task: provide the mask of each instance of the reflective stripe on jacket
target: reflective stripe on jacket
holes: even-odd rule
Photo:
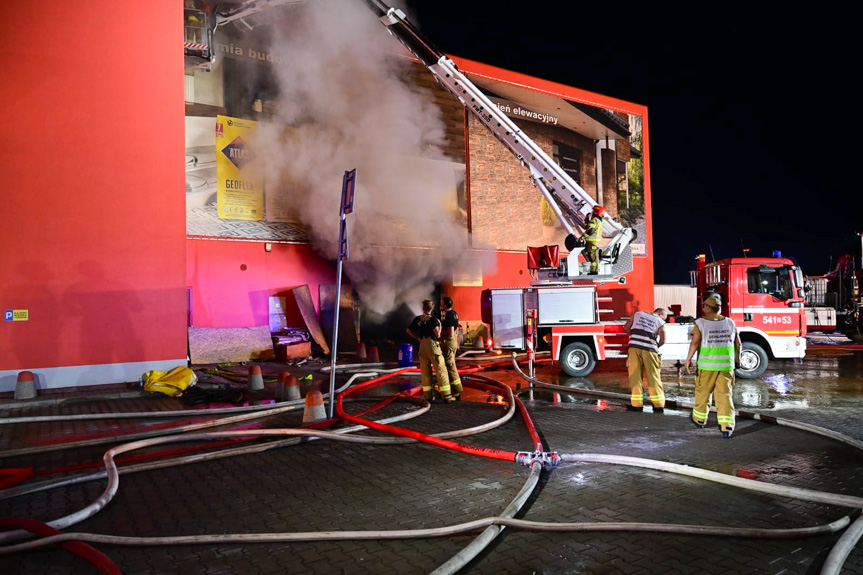
[[[719,320],[711,320],[700,318],[694,320],[701,334],[701,341],[698,353],[697,366],[699,370],[710,371],[734,371],[735,353],[736,326],[732,318],[724,317]]]

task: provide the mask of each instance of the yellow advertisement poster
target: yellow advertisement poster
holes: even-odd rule
[[[258,123],[254,121],[222,116],[218,116],[216,122],[216,139],[217,203],[218,217],[222,219],[256,221],[262,220],[264,213],[264,199],[262,173],[253,145],[253,135]]]

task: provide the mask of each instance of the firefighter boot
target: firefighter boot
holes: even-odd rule
[[[441,391],[441,390],[438,386],[434,386],[435,397],[440,399],[446,404],[456,402],[456,397],[452,396],[452,394],[445,391]]]
[[[452,395],[456,400],[460,400],[463,389],[461,382],[460,381],[457,383],[451,384],[451,389]]]

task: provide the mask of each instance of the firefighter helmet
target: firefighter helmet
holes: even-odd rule
[[[602,217],[606,215],[606,211],[603,206],[599,205],[595,205],[593,209],[593,214],[597,216]]]

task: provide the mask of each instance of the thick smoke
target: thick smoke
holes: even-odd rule
[[[331,0],[305,3],[290,9],[290,16],[274,28],[272,51],[280,96],[275,122],[260,126],[257,148],[266,154],[268,190],[274,182],[298,217],[310,227],[311,240],[327,258],[338,257],[339,216],[342,182],[345,170],[358,169],[354,212],[347,216],[350,257],[344,269],[368,310],[383,314],[405,303],[414,303],[431,293],[435,282],[445,280],[460,269],[483,267],[487,273],[494,264],[493,252],[487,249],[479,262],[475,250],[467,258],[468,236],[464,223],[459,222],[455,188],[465,177],[441,151],[446,142],[444,122],[430,95],[406,84],[407,60],[396,55],[407,53],[363,3],[355,0]]]

